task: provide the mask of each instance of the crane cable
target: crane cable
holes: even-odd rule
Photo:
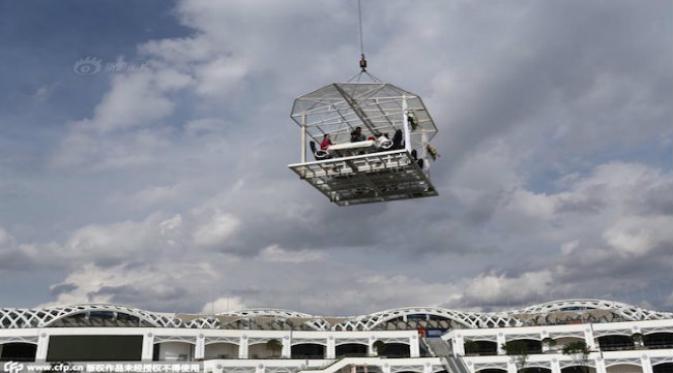
[[[350,82],[356,81],[358,84],[363,76],[368,77],[372,81],[377,83],[381,83],[381,80],[371,74],[367,70],[367,61],[365,57],[363,30],[362,13],[361,0],[357,0],[358,2],[358,17],[359,35],[361,58],[359,64],[361,71],[356,74],[347,81]]]
[[[359,62],[359,66],[360,66],[362,72],[366,72],[367,65],[367,61],[365,57],[364,49],[363,28],[362,17],[361,0],[358,0],[358,9],[359,31],[359,36],[360,44],[361,58]]]

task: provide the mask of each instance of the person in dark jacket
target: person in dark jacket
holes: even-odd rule
[[[404,148],[404,136],[402,130],[399,129],[395,131],[392,141],[393,144],[391,149],[395,150]]]
[[[362,132],[362,128],[358,126],[351,132],[351,142],[354,142],[365,141],[366,139],[365,135]]]

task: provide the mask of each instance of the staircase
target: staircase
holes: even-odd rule
[[[440,338],[423,338],[423,341],[434,356],[440,358],[447,372],[452,373],[472,373],[467,367],[461,357],[455,356],[453,354],[451,346],[445,341]]]
[[[472,373],[467,367],[464,362],[462,358],[460,357],[448,356],[450,357],[441,357],[443,363],[449,373]]]
[[[307,367],[300,370],[299,373],[310,373],[323,372],[321,373],[328,372],[334,372],[343,367],[344,366],[343,362],[347,358],[340,358],[342,359],[337,359],[325,366],[319,367]]]
[[[360,358],[354,357],[345,357],[334,361],[326,366],[320,367],[308,368],[304,368],[298,371],[298,373],[334,373],[338,372],[344,368],[349,367],[352,365],[356,365],[356,370],[360,366],[376,366],[382,363],[379,357],[364,357]],[[348,371],[350,372],[350,368]]]
[[[440,338],[423,338],[423,340],[430,351],[435,357],[451,356],[453,355],[451,346],[447,342]]]

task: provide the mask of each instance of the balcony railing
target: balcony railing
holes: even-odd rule
[[[673,342],[669,342],[671,343],[653,343],[644,345],[643,349],[673,349]]]
[[[603,345],[599,347],[601,351],[617,351],[630,350],[634,350],[638,348],[633,344],[609,344],[607,345]]]
[[[485,350],[474,350],[466,351],[465,355],[468,356],[494,356],[498,355],[498,352],[493,350],[489,350],[483,349]]]
[[[600,346],[598,351],[620,351],[637,350],[660,349],[673,349],[673,342],[671,343],[655,343],[639,346],[632,344],[612,344]],[[465,356],[469,357],[484,356],[490,356],[507,355],[505,354],[500,354],[496,351],[483,349],[485,350],[473,350],[465,351]],[[562,354],[562,346],[555,346],[543,351],[538,350],[532,351],[528,351],[528,355],[551,354]]]

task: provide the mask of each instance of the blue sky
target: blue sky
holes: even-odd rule
[[[0,294],[6,307],[107,301],[166,311],[197,311],[211,308],[270,306],[320,313],[350,314],[406,305],[443,305],[448,307],[494,309],[560,298],[589,297],[609,298],[661,309],[673,308],[673,170],[673,71],[673,5],[668,1],[467,2],[463,1],[363,1],[365,41],[371,71],[378,77],[421,95],[441,130],[435,144],[443,156],[432,167],[438,198],[345,208],[334,207],[285,167],[296,161],[298,132],[288,116],[293,98],[332,82],[347,79],[357,71],[358,48],[356,3],[352,1],[182,1],[76,2],[0,1],[0,87],[0,188]],[[86,75],[76,69],[84,61],[99,63],[102,70]]]
[[[173,13],[174,3],[166,1],[133,2],[123,6],[105,0],[93,6],[86,1],[75,1],[64,4],[53,2],[40,2],[36,12],[36,2],[2,2],[3,21],[0,42],[3,46],[3,58],[0,64],[0,85],[11,88],[0,92],[0,104],[2,153],[7,168],[27,179],[38,179],[47,175],[58,178],[58,171],[52,173],[44,168],[45,160],[70,121],[90,115],[103,93],[108,89],[110,76],[81,76],[73,73],[73,67],[77,60],[91,56],[112,64],[120,55],[130,59],[135,57],[138,44],[152,39],[189,35],[191,30],[179,24]],[[2,199],[12,216],[2,216],[4,224],[29,224],[44,225],[39,216],[49,219],[54,218],[31,209],[43,210],[47,201],[35,201],[35,196],[28,193],[17,193],[19,198]]]

